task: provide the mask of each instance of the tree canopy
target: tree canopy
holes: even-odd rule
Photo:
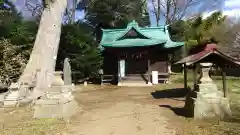
[[[226,18],[227,17],[223,15],[221,11],[217,11],[219,12],[215,12],[211,15],[205,18],[201,17],[203,16],[197,16],[196,18],[185,20],[187,21],[180,20],[174,23],[170,26],[170,31],[173,40],[182,41],[186,42],[185,43],[185,49],[188,50],[192,47],[196,45],[199,45],[208,42],[212,42],[217,43],[221,41],[221,40],[218,36],[218,35],[217,31],[222,28],[225,23]]]
[[[9,8],[1,7],[0,18],[1,22],[0,25],[0,29],[2,32],[0,34],[0,41],[1,45],[0,48],[1,54],[0,67],[1,73],[0,71],[1,80],[4,84],[8,85],[12,82],[16,82],[21,74],[29,58],[33,45],[36,35],[39,23],[36,21],[28,21],[23,19],[20,13],[19,14],[12,3],[8,3]],[[97,75],[98,70],[101,66],[102,61],[100,52],[98,49],[90,28],[86,23],[78,22],[77,23],[64,25],[62,29],[59,50],[57,62],[57,70],[62,70],[63,66],[61,65],[66,57],[70,58],[70,61],[73,71],[79,71],[79,78],[90,78]]]
[[[20,13],[18,13],[15,7],[12,3],[8,2],[7,3],[7,8],[5,7],[1,7],[0,10],[0,32],[1,30],[0,37],[0,58],[1,56],[0,65],[0,77],[1,75],[0,81],[8,86],[11,82],[15,82],[18,78],[22,71],[26,63],[31,51],[33,42],[34,42],[35,36],[37,30],[37,26],[35,22],[27,21],[22,18]]]
[[[113,27],[118,28],[122,28],[126,26],[129,21],[135,20],[139,22],[140,26],[146,26],[150,24],[149,17],[149,15],[147,11],[147,1],[145,0],[95,0],[89,0],[86,7],[86,20],[93,26],[101,25],[101,27],[106,28]]]
[[[97,47],[97,44],[90,32],[87,28],[84,23],[80,22],[76,22],[78,23],[64,25],[62,29],[62,31],[58,55],[58,59],[57,64],[58,62],[57,68],[62,69],[63,67],[63,62],[65,58],[70,58],[70,61],[72,68],[73,71],[77,71],[80,78],[89,78],[96,77],[97,74],[102,65],[102,59],[100,51]]]

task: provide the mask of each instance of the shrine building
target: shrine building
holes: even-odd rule
[[[165,82],[169,79],[168,68],[168,58],[169,54],[173,53],[176,49],[180,49],[184,44],[183,42],[173,42],[170,38],[168,30],[168,26],[148,27],[140,27],[136,21],[133,21],[129,23],[125,29],[102,29],[102,35],[100,43],[100,47],[102,50],[102,54],[104,58],[103,67],[101,72],[102,76],[102,83],[110,82],[112,83],[114,82],[119,85],[130,84],[145,84],[152,85],[152,71],[158,72],[158,82]]]

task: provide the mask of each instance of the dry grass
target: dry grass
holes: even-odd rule
[[[77,86],[77,90],[74,94],[77,102],[84,107],[86,115],[89,110],[101,108],[107,108],[118,102],[127,101],[133,101],[145,105],[149,104],[158,106],[161,105],[169,105],[173,107],[177,107],[181,108],[184,104],[184,98],[178,99],[172,99],[168,98],[160,99],[155,99],[150,96],[150,93],[156,90],[160,91],[163,90],[175,88],[179,88],[183,87],[183,75],[178,74],[171,77],[172,84],[166,85],[159,85],[152,87],[145,87],[147,88],[139,87],[140,88],[109,86],[89,85],[86,87],[81,86]],[[168,126],[177,130],[177,135],[236,135],[240,133],[240,91],[237,85],[240,81],[238,78],[229,78],[228,83],[229,89],[233,90],[230,94],[231,103],[231,107],[234,117],[230,119],[226,119],[225,121],[195,121],[191,118],[188,118],[181,116],[176,115],[171,109],[167,108],[161,108],[162,112],[161,115],[167,118],[169,123]],[[79,123],[82,123],[82,118],[80,113],[76,115],[72,119],[71,124],[66,124],[64,120],[58,119],[33,119],[33,109],[25,107],[15,109],[9,108],[0,108],[0,135],[59,135],[64,132],[68,132],[71,127],[73,127],[77,130]],[[215,82],[216,82],[221,90],[222,86],[219,77],[214,77]],[[191,78],[189,74],[189,79],[188,84],[191,85]],[[136,126],[139,130],[144,127],[139,128],[139,126]],[[73,134],[61,134],[63,135],[71,135]]]
[[[61,130],[65,128],[65,124],[63,120],[57,119],[34,119],[32,118],[33,114],[33,110],[29,108],[25,107],[21,107],[19,108],[14,108],[16,109],[10,108],[1,108],[0,115],[0,134],[3,135],[50,135],[60,133]]]

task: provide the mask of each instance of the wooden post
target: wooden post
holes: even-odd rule
[[[148,59],[148,84],[152,83],[151,82],[151,73],[149,72],[151,72],[150,59]]]
[[[193,67],[193,87],[194,89],[197,83],[197,74],[196,70],[197,72],[196,64],[194,64]]]
[[[224,66],[222,69],[222,77],[223,87],[224,97],[228,97],[228,92],[226,78],[226,72]]]
[[[187,67],[185,62],[184,67],[184,88],[187,89]]]
[[[121,74],[120,67],[121,69],[120,64],[120,58],[118,61],[118,83],[121,83]]]
[[[104,77],[103,79],[103,74],[100,75],[101,79],[101,83],[100,81],[101,85],[103,85],[103,81]]]

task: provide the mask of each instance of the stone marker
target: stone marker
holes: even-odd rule
[[[67,59],[66,57],[64,61],[64,66],[63,71],[64,75],[63,79],[64,77],[64,85],[72,85],[72,81],[71,74],[72,76],[71,71],[71,67],[69,61],[68,57]]]
[[[211,64],[213,63],[201,63],[201,69],[202,69],[200,77],[198,81],[197,87],[187,96],[185,104],[185,107],[188,111],[191,116],[194,116],[194,119],[216,118],[218,118],[222,119],[225,115],[231,115],[231,112],[228,98],[225,98],[222,92],[218,91],[218,90],[217,86],[209,76],[209,72]]]

